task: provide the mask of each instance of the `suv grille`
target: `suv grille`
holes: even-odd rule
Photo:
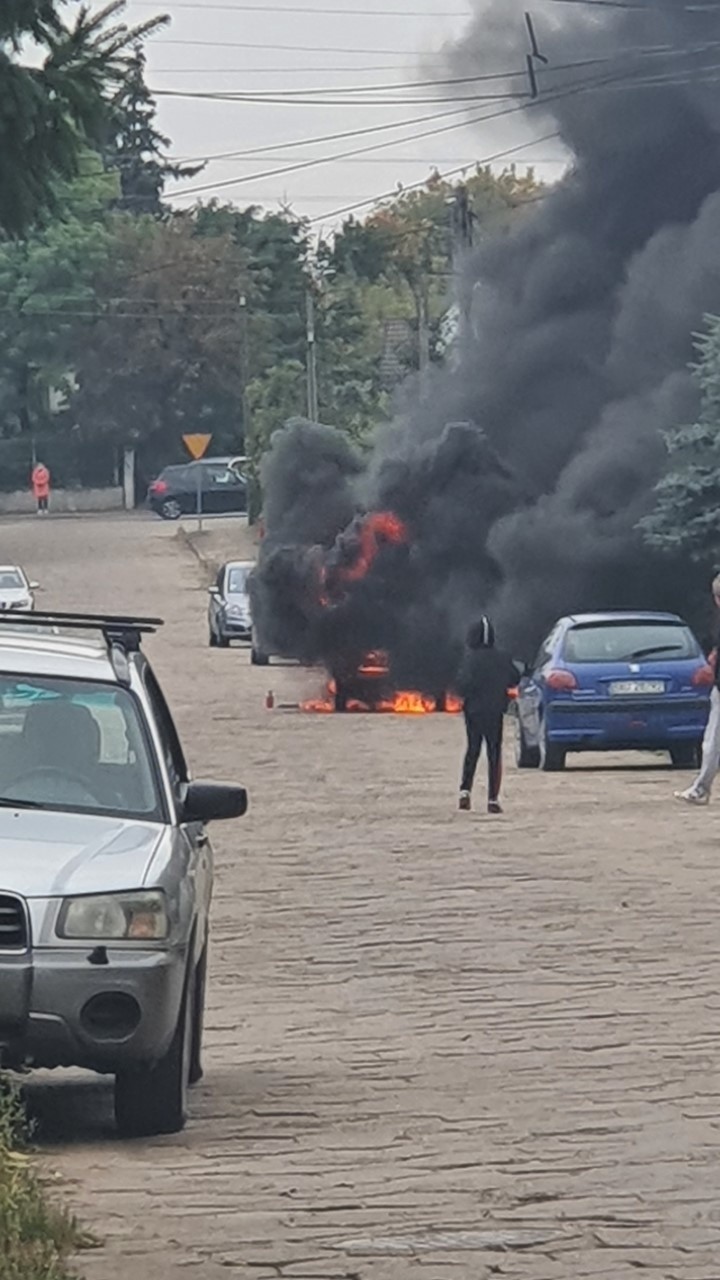
[[[20,900],[6,894],[0,894],[0,951],[15,950],[26,950],[28,941],[26,918],[24,908]]]

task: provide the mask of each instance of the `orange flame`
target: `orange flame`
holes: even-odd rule
[[[408,543],[408,532],[403,521],[392,512],[374,512],[365,517],[361,525],[359,550],[353,564],[342,568],[338,573],[342,580],[350,582],[359,581],[366,577],[371,568],[383,542],[400,545]]]
[[[444,706],[439,707],[436,699],[431,696],[414,691],[398,691],[389,698],[367,701],[359,699],[348,699],[346,713],[372,713],[414,716],[433,714],[440,711],[450,714],[458,714],[462,709],[462,701],[451,695],[446,696]],[[330,681],[324,698],[308,700],[300,704],[302,712],[318,714],[329,714],[335,712],[335,683]],[[385,675],[386,667],[380,672]],[[360,669],[366,674],[365,669]]]

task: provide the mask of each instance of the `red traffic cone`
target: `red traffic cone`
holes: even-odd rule
[[[272,690],[267,693],[265,701],[266,709],[273,709],[275,705],[275,699],[274,694]]]

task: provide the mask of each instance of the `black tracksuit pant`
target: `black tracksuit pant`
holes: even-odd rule
[[[487,715],[479,714],[466,708],[464,712],[467,736],[467,748],[462,772],[461,790],[471,792],[483,743],[485,741],[488,767],[488,801],[498,801],[502,779],[502,757],[503,719],[502,715],[497,719],[490,720]]]

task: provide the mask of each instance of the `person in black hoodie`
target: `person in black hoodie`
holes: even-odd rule
[[[494,625],[484,616],[468,630],[465,654],[456,678],[456,690],[463,700],[467,739],[467,747],[463,767],[459,803],[460,810],[470,810],[472,789],[483,742],[486,746],[488,766],[488,812],[492,814],[503,813],[499,798],[502,776],[503,719],[508,703],[508,690],[517,686],[519,681],[518,671],[508,653],[495,647]]]

